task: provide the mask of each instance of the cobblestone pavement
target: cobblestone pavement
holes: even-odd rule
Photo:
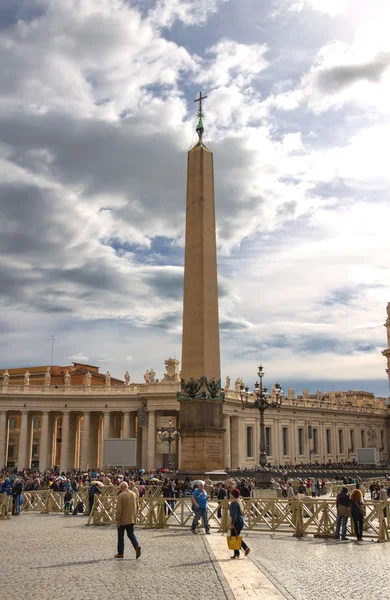
[[[351,538],[347,541],[328,540],[310,537],[298,539],[287,536],[273,534],[246,533],[243,537],[251,549],[250,558],[256,565],[276,586],[286,598],[297,600],[306,600],[314,598],[318,600],[329,600],[329,598],[355,600],[371,600],[375,594],[383,600],[390,599],[390,592],[388,568],[390,560],[390,543],[371,542],[370,538],[358,543]]]
[[[65,599],[70,600],[94,600],[98,598],[145,599],[180,600],[194,597],[217,600],[233,600],[233,596],[219,566],[206,542],[207,535],[193,536],[188,529],[148,530],[137,528],[136,533],[139,542],[143,549],[141,558],[137,560],[129,540],[125,538],[125,556],[124,560],[112,558],[116,552],[116,530],[113,526],[85,527],[86,517],[58,515],[24,514],[9,521],[0,521],[0,598],[10,600],[18,599],[25,594],[31,600]]]
[[[97,597],[144,599],[178,600],[199,597],[216,600],[234,600],[233,595],[222,571],[230,563],[228,550],[212,541],[213,536],[223,537],[218,534],[192,536],[188,528],[156,530],[137,528],[136,533],[143,550],[141,558],[137,561],[129,540],[125,539],[125,560],[113,559],[116,549],[116,530],[113,526],[85,527],[86,516],[43,515],[32,513],[0,522],[0,598],[19,599],[24,592],[30,600],[66,599],[71,600],[91,600]],[[284,597],[290,600],[322,600],[337,599],[370,600],[375,593],[383,600],[390,599],[388,567],[390,560],[390,543],[379,544],[368,539],[360,543],[318,539],[311,537],[300,539],[280,534],[266,534],[243,531],[244,538],[251,549],[250,557],[239,560],[243,580],[246,576],[245,564],[249,560],[259,571],[257,598],[265,598],[268,590],[261,575],[266,575]],[[219,545],[217,562],[208,542],[215,548]],[[253,590],[257,590],[255,574]]]

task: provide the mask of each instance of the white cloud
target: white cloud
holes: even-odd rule
[[[333,17],[337,15],[343,14],[346,10],[347,5],[346,0],[300,0],[296,2],[291,2],[291,0],[285,0],[289,3],[288,10],[292,12],[301,12],[306,9],[309,8],[316,11],[327,14]]]
[[[86,362],[90,359],[84,353],[80,352],[76,354],[67,358],[70,360],[74,362]]]
[[[268,63],[264,56],[268,49],[266,44],[244,44],[236,42],[230,39],[222,39],[208,50],[208,54],[214,57],[208,64],[201,66],[197,78],[198,83],[209,83],[217,87],[235,84],[241,87],[247,85],[265,69],[267,68]]]
[[[155,7],[149,11],[149,15],[150,21],[157,26],[162,27],[171,27],[176,20],[182,21],[186,25],[204,25],[211,15],[217,12],[220,6],[228,0],[157,0]]]

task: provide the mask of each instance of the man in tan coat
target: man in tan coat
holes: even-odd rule
[[[136,558],[138,559],[141,554],[141,549],[134,533],[134,525],[137,521],[138,515],[138,498],[136,494],[128,489],[128,485],[126,482],[122,482],[119,486],[119,490],[117,499],[116,514],[115,518],[118,532],[118,542],[116,558],[123,558],[124,554],[124,538],[125,530],[136,552]]]

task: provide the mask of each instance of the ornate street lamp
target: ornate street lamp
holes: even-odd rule
[[[168,471],[172,471],[174,466],[172,462],[171,448],[172,442],[177,440],[179,436],[179,432],[172,426],[172,419],[169,419],[167,428],[159,428],[157,431],[157,435],[160,442],[168,442]]]
[[[255,408],[259,410],[260,416],[260,466],[264,468],[267,464],[266,441],[264,415],[265,410],[269,408],[278,408],[281,406],[283,398],[283,392],[279,383],[275,383],[274,388],[274,396],[270,396],[266,387],[263,387],[263,378],[264,374],[263,367],[260,365],[258,369],[258,374],[259,380],[254,385],[254,389],[252,393],[249,393],[249,387],[242,384],[240,387],[240,395],[243,408]]]

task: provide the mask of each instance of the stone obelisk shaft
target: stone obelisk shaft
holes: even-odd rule
[[[186,218],[184,288],[182,359],[182,377],[186,380],[190,378],[198,379],[204,375],[209,379],[220,379],[220,354],[216,241],[214,194],[213,154],[200,142],[188,154]]]

